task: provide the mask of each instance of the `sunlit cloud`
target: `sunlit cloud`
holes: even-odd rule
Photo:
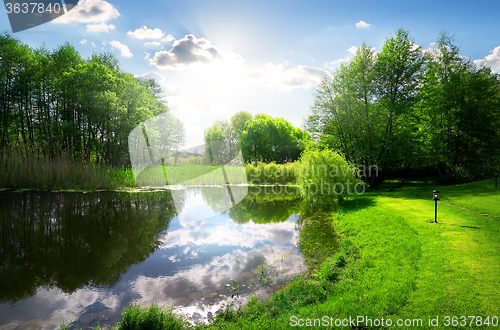
[[[264,66],[264,69],[259,69],[247,71],[247,77],[260,81],[266,86],[277,88],[281,91],[288,93],[296,89],[310,89],[317,86],[320,81],[326,77],[330,77],[332,75],[326,70],[321,68],[304,66],[302,65],[286,70],[282,63],[275,65],[271,63]]]
[[[116,48],[120,50],[121,52],[121,56],[126,57],[132,57],[133,55],[130,51],[128,47],[128,46],[125,45],[119,42],[119,41],[114,40],[108,43],[113,47],[111,48]]]
[[[163,42],[171,42],[175,40],[175,37],[172,35],[170,34],[160,40]]]
[[[498,46],[488,55],[483,59],[474,60],[474,63],[479,66],[485,66],[490,67],[497,70],[500,70],[500,46]]]
[[[161,44],[160,42],[154,41],[152,42],[146,42],[145,41],[144,46],[160,46]]]
[[[197,38],[193,35],[187,35],[182,39],[174,41],[171,49],[167,51],[166,50],[160,51],[155,53],[154,57],[150,60],[150,64],[155,66],[160,69],[173,70],[182,70],[195,67],[200,65],[207,64],[217,61],[242,61],[242,57],[231,52],[224,52],[212,45],[210,41],[204,38]]]
[[[70,11],[65,14],[51,21],[52,23],[57,24],[67,24],[72,22],[85,23],[96,23],[105,22],[111,19],[119,17],[120,13],[109,3],[103,0],[80,0],[77,6]]]
[[[115,26],[110,24],[109,25],[105,23],[100,23],[98,24],[90,24],[86,25],[87,31],[90,32],[108,32],[115,29]]]
[[[135,30],[134,32],[130,31],[127,32],[127,35],[137,39],[161,39],[164,35],[165,33],[160,30],[159,28],[151,29],[147,28],[145,25],[140,28]]]

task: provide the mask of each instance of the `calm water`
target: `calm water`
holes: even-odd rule
[[[228,305],[239,306],[251,292],[265,298],[289,279],[317,266],[322,259],[322,255],[338,249],[337,235],[320,214],[305,215],[309,210],[291,190],[280,194],[251,186],[248,195],[239,204],[223,212],[218,202],[225,188],[201,188],[172,191],[130,193],[114,192],[82,193],[46,193],[32,192],[0,194],[0,329],[53,328],[65,321],[75,328],[98,325],[112,325],[119,321],[121,311],[131,302],[142,304],[175,304],[178,311],[187,315],[193,321],[205,320],[217,314],[220,309]]]

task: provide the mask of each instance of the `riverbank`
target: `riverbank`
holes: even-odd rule
[[[134,178],[134,174],[131,168],[123,167],[119,168],[105,164],[92,164],[78,163],[64,157],[58,157],[54,159],[31,157],[0,158],[0,190],[41,190],[66,191],[131,190],[138,191],[148,189],[158,189],[164,182],[163,167],[154,167],[146,171],[137,178],[138,184]],[[256,164],[246,164],[245,169],[249,185],[295,185],[297,181],[298,163],[277,164],[273,163],[258,163]],[[207,166],[195,164],[172,165],[172,168],[182,175],[191,178],[206,174]]]
[[[434,201],[431,199],[434,184],[410,182],[397,191],[390,192],[388,185],[345,202],[339,212],[331,218],[343,238],[341,252],[327,259],[316,274],[295,281],[266,301],[251,299],[246,307],[238,310],[227,309],[211,320],[210,329],[287,329],[302,325],[323,328],[327,326],[338,328],[377,328],[390,325],[411,328],[456,328],[460,326],[481,327],[497,327],[500,323],[500,191],[494,191],[494,183],[492,179],[469,184],[437,187],[441,194],[438,209],[438,222],[434,224]],[[191,326],[179,321],[178,328],[205,328],[205,325]]]
[[[0,158],[0,188],[14,190],[25,189],[23,190],[88,191],[125,189],[136,186],[133,173],[131,169],[124,167],[119,168],[104,164],[91,164],[79,163],[65,157],[48,158],[26,157],[20,157],[14,156]]]
[[[428,182],[406,182],[401,188],[391,191],[395,184],[388,184],[345,201],[335,214],[313,213],[309,219],[314,222],[314,217],[326,217],[341,236],[341,251],[327,257],[324,263],[308,276],[297,279],[265,302],[253,297],[245,307],[237,310],[227,309],[221,312],[206,325],[191,325],[171,311],[155,307],[141,309],[130,306],[125,312],[131,321],[118,324],[117,329],[141,329],[145,323],[166,322],[176,329],[286,329],[309,324],[321,329],[328,325],[337,328],[352,328],[353,322],[359,328],[377,328],[382,326],[403,324],[404,328],[447,328],[462,324],[478,327],[481,323],[489,327],[500,325],[500,196],[500,190],[494,190],[494,180],[490,179],[469,184],[444,186],[437,186]],[[442,193],[438,206],[438,222],[434,223],[434,202],[431,198],[435,187]]]

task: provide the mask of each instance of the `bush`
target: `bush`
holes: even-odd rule
[[[297,183],[297,173],[299,165],[298,163],[293,163],[277,164],[274,162],[268,163],[260,162],[254,165],[247,163],[246,168],[247,177],[249,182],[255,184],[280,184]]]
[[[323,150],[308,150],[301,155],[300,162],[300,168],[298,172],[298,181],[301,188],[301,194],[307,200],[322,208],[329,209],[339,204],[343,201],[344,195],[364,192],[364,188],[361,181],[357,178],[359,170],[355,167],[351,165],[339,154],[329,149]]]

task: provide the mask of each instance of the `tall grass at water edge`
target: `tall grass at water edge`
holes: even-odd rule
[[[0,188],[33,189],[54,189],[59,190],[66,189],[82,190],[113,189],[136,186],[132,170],[124,167],[120,168],[116,168],[105,164],[87,164],[76,162],[68,158],[62,156],[54,158],[50,158],[46,157],[42,158],[33,156],[23,157],[14,155],[0,158]]]

